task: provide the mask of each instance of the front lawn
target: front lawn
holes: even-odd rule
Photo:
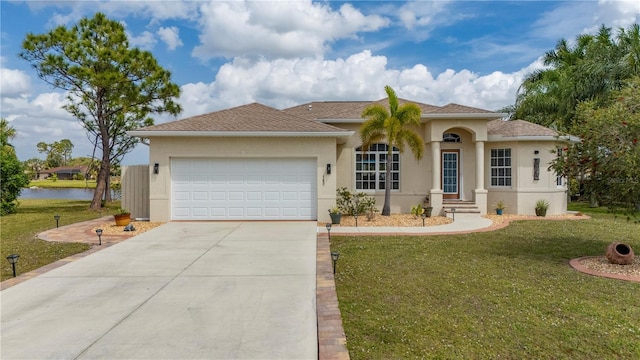
[[[640,359],[640,284],[591,276],[573,270],[568,264],[569,259],[591,255],[603,255],[606,247],[612,241],[626,241],[640,254],[640,225],[605,214],[598,214],[591,220],[539,221],[518,221],[499,231],[459,235],[408,237],[332,237],[332,250],[341,252],[337,265],[336,286],[351,359],[441,358],[446,359],[595,359]]]
[[[96,180],[55,180],[57,181],[49,180],[33,180],[29,183],[28,187],[51,188],[83,188],[95,189],[96,185]]]
[[[90,245],[73,243],[56,243],[35,239],[36,234],[55,227],[56,223],[53,216],[57,214],[62,215],[59,222],[61,226],[97,218],[104,216],[118,206],[119,202],[109,204],[109,209],[105,209],[102,213],[89,210],[90,201],[68,200],[55,200],[21,199],[17,213],[0,217],[1,261],[1,270],[0,279],[5,280],[12,277],[12,269],[6,258],[9,254],[19,254],[20,256],[16,267],[19,274],[35,269],[71,255],[87,250]]]

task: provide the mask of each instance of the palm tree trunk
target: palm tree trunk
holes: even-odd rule
[[[388,150],[386,162],[385,189],[385,199],[381,215],[386,216],[390,216],[390,201],[391,201],[390,197],[391,193],[390,194],[391,188],[391,174],[392,152],[393,146],[390,144],[388,144]]]

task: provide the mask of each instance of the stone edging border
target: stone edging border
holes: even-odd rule
[[[330,253],[330,246],[327,234],[317,234],[316,266],[316,302],[317,324],[318,350],[318,360],[346,360],[350,359],[349,353],[346,344],[346,336],[342,324],[342,317],[339,309],[332,264]]]
[[[636,282],[640,283],[640,276],[628,276],[603,272],[596,271],[589,268],[581,264],[580,261],[583,259],[598,258],[601,256],[583,256],[585,257],[575,258],[570,260],[569,263],[570,266],[577,271],[590,275],[614,279],[626,281]]]

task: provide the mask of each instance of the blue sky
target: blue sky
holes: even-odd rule
[[[0,89],[2,97],[1,115],[19,132],[13,143],[21,160],[45,156],[36,151],[36,144],[41,141],[49,143],[67,138],[75,145],[73,156],[91,155],[91,146],[79,124],[61,108],[66,95],[46,85],[17,54],[27,33],[44,33],[59,25],[72,26],[80,19],[100,11],[125,25],[131,44],[150,51],[173,75],[172,79],[182,90],[179,101],[184,109],[181,118],[253,102],[283,108],[310,101],[333,100],[374,100],[384,97],[384,85],[391,85],[402,98],[443,106],[451,102],[493,110],[513,104],[518,86],[526,74],[541,67],[539,58],[562,38],[573,40],[577,34],[595,31],[601,24],[618,29],[640,21],[640,1],[601,0],[597,1],[359,1],[352,2],[312,1],[20,1],[1,1]],[[147,164],[148,150],[142,145],[124,159],[125,164]],[[174,119],[167,116],[157,116],[156,124]]]

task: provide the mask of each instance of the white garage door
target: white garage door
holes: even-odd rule
[[[172,220],[317,220],[316,205],[317,201],[316,168],[316,159],[172,159],[171,164],[172,194]]]

